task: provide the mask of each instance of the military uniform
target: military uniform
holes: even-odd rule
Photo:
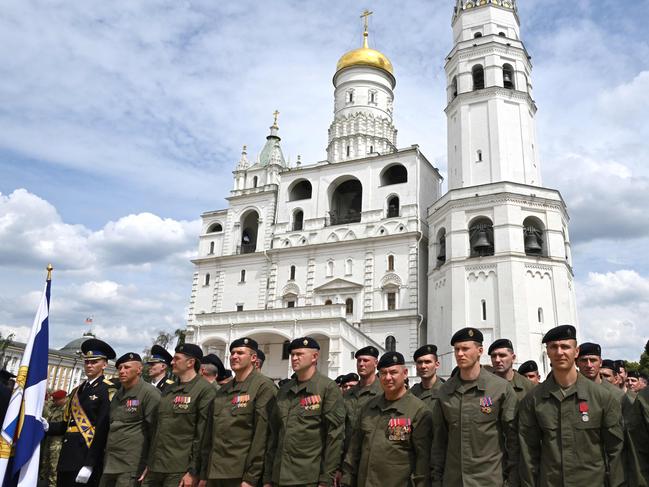
[[[176,383],[175,381],[165,377],[164,377],[153,386],[160,392],[161,396],[168,388],[172,386]]]
[[[425,487],[429,486],[432,412],[426,404],[412,394],[407,393],[395,401],[388,401],[383,394],[372,399],[361,412],[344,464],[343,485],[354,487],[406,487]]]
[[[383,393],[378,377],[370,386],[361,387],[360,383],[355,385],[343,395],[345,410],[346,410],[345,427],[345,432],[343,448],[343,460],[348,449],[351,438],[361,411],[368,402],[377,396]]]
[[[623,439],[620,402],[605,388],[578,374],[576,384],[564,390],[552,376],[533,390],[521,403],[519,409],[519,435],[521,450],[520,474],[522,487],[549,487],[562,486],[567,487],[598,486],[616,487],[625,484],[622,457]]]
[[[165,391],[160,400],[155,427],[155,432],[152,440],[147,464],[149,471],[144,484],[153,487],[177,487],[184,474],[200,475],[201,448],[202,436],[207,423],[208,408],[216,393],[213,387],[197,374],[193,379],[185,383],[177,383],[171,386]]]
[[[433,441],[431,451],[431,478],[433,486],[466,487],[502,486],[507,478],[511,486],[518,485],[516,466],[518,459],[518,442],[516,436],[515,421],[517,401],[514,390],[507,381],[481,368],[477,381],[463,382],[458,374],[452,377],[440,388],[433,405]]]
[[[172,355],[163,347],[157,344],[156,344],[151,347],[150,356],[146,362],[149,365],[160,363],[166,364],[168,370],[171,368]],[[152,380],[151,383],[159,390],[161,394],[169,387],[176,383],[165,375],[156,383],[154,385]]]
[[[41,444],[40,457],[40,464],[39,477],[42,483],[48,487],[56,487],[57,467],[63,440],[62,436],[46,436]],[[64,420],[65,406],[55,406],[48,400],[47,410],[42,414],[49,423],[58,423]]]
[[[430,389],[425,389],[420,382],[416,384],[409,390],[412,394],[424,402],[431,409],[433,405],[433,402],[444,383],[438,376],[436,380]]]
[[[275,401],[277,390],[273,382],[254,369],[243,382],[239,383],[234,380],[226,384],[216,393],[216,397],[210,407],[206,431],[203,441],[202,454],[201,479],[210,479],[210,485],[240,485],[243,480],[256,486],[262,478],[268,437],[268,422],[270,413]],[[216,478],[220,482],[213,482]]]
[[[272,482],[274,487],[293,486],[307,487],[322,484],[331,486],[341,459],[345,421],[345,408],[340,390],[334,381],[316,372],[308,381],[300,383],[296,379],[292,379],[279,390],[276,403],[271,416],[271,439],[265,464],[264,483]]]
[[[160,393],[156,388],[140,379],[132,388],[127,390],[122,388],[115,394],[110,405],[110,426],[107,440],[103,474],[100,487],[133,487],[138,485],[137,480],[141,475],[145,467],[153,431],[153,426],[160,400]]]
[[[58,475],[58,486],[65,487],[80,485],[92,486],[98,484],[102,471],[102,463],[109,426],[109,419],[110,401],[115,391],[113,383],[102,375],[91,382],[86,381],[72,391],[65,408],[63,421],[49,424],[48,435],[64,435],[57,469]],[[87,484],[78,484],[74,481],[83,466],[92,467],[92,476]]]
[[[636,486],[645,487],[649,486],[649,388],[646,388],[638,393],[636,399],[632,405],[626,420],[629,442],[628,455],[629,459],[628,478],[630,486]]]
[[[515,393],[518,400],[520,401],[536,386],[531,381],[516,371],[514,371],[514,374],[510,383]]]

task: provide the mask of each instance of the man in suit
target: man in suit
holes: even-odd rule
[[[57,470],[57,487],[67,487],[83,485],[97,487],[102,473],[104,451],[109,427],[109,419],[110,401],[115,391],[114,383],[104,377],[103,372],[110,359],[114,359],[116,355],[113,349],[106,343],[95,338],[84,341],[81,348],[87,380],[72,391],[65,408],[64,421],[56,422],[49,425],[48,435],[64,435]]]

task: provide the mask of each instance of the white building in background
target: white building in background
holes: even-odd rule
[[[452,20],[454,44],[445,64],[448,86],[447,122],[448,150],[448,192],[428,210],[429,231],[428,340],[439,345],[443,357],[443,371],[448,372],[453,366],[449,341],[453,332],[469,324],[482,330],[487,344],[500,336],[512,339],[519,361],[533,359],[547,367],[540,337],[550,328],[564,323],[577,324],[577,318],[566,206],[558,191],[542,187],[536,140],[535,115],[537,108],[532,96],[530,58],[520,37],[520,26],[515,2],[511,0],[458,0]]]
[[[228,208],[204,213],[190,301],[187,339],[226,359],[230,341],[245,335],[256,338],[267,357],[264,373],[277,379],[291,374],[286,346],[292,338],[309,334],[319,340],[323,349],[320,369],[331,376],[354,370],[353,351],[372,343],[382,351],[395,348],[410,359],[416,347],[427,341],[439,345],[445,374],[452,368],[449,340],[454,331],[469,324],[482,328],[488,341],[500,337],[512,338],[520,360],[541,359],[540,334],[558,323],[577,323],[565,206],[558,191],[542,188],[535,143],[535,106],[531,93],[529,57],[519,37],[519,24],[515,2],[504,0],[458,0],[453,17],[454,47],[447,59],[449,193],[441,196],[441,176],[416,146],[399,149],[392,117],[396,79],[388,57],[368,46],[367,23],[362,46],[341,56],[334,77],[334,120],[330,126],[326,161],[289,166],[281,150],[277,114],[258,159],[249,162],[245,146],[236,168]]]

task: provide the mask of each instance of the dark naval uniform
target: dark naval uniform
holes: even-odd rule
[[[353,487],[406,487],[428,487],[432,421],[432,412],[425,403],[410,393],[394,401],[388,401],[383,394],[372,399],[361,412],[344,463],[343,485]]]
[[[134,487],[139,484],[137,480],[145,469],[151,438],[153,434],[153,425],[157,412],[160,396],[159,390],[140,379],[131,389],[127,390],[122,387],[114,396],[110,405],[110,422],[103,475],[101,480],[100,487]],[[115,365],[131,360],[141,361],[139,355],[131,353],[120,358]]]
[[[157,388],[161,395],[170,387],[177,383],[173,380],[166,377],[162,379],[153,387]]]
[[[152,346],[150,356],[146,362],[149,365],[157,363],[162,363],[166,364],[168,370],[171,368],[172,355],[163,347],[157,344]],[[161,394],[169,387],[175,383],[175,381],[171,380],[166,375],[154,385],[160,392]]]
[[[271,410],[275,402],[277,389],[272,381],[254,369],[243,382],[230,381],[217,391],[216,396],[210,407],[203,443],[202,452],[201,479],[215,481],[213,485],[239,487],[242,481],[256,486],[262,479],[268,436],[268,422]]]
[[[345,423],[345,408],[340,390],[334,381],[316,372],[312,378],[302,384],[293,378],[280,388],[271,417],[271,440],[266,458],[264,477],[264,483],[272,482],[274,487],[294,486],[309,487],[321,484],[332,487],[334,478],[340,464]]]
[[[519,433],[521,453],[520,473],[522,487],[548,487],[563,486],[567,487],[596,486],[616,487],[624,485],[623,457],[623,435],[621,423],[621,403],[605,388],[578,374],[576,384],[564,390],[551,376],[525,397],[519,408]]]

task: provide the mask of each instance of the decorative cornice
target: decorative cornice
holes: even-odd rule
[[[536,113],[537,107],[534,101],[531,97],[528,92],[517,90],[513,90],[498,86],[490,86],[483,89],[464,92],[460,93],[450,101],[444,110],[447,114],[454,109],[455,105],[459,104],[460,100],[464,101],[472,99],[482,98],[491,99],[495,96],[502,96],[503,98],[514,99],[525,102],[527,102],[528,106]]]

